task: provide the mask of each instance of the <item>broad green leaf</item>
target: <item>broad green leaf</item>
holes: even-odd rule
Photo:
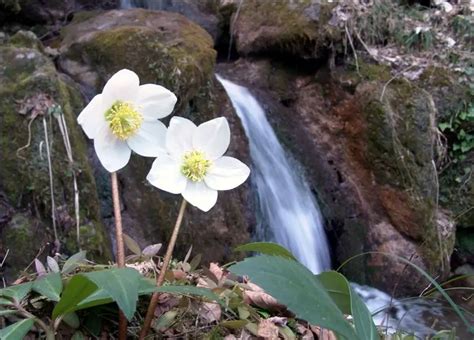
[[[131,320],[136,309],[136,305],[138,298],[139,283],[141,276],[135,269],[129,268],[116,268],[111,269],[81,274],[94,283],[100,289],[105,290],[117,304],[128,320]]]
[[[75,270],[78,266],[81,263],[85,260],[86,256],[86,251],[81,251],[77,253],[68,258],[63,266],[62,273],[64,274],[68,274]]]
[[[53,310],[52,317],[54,319],[61,315],[64,315],[71,312],[77,310],[77,305],[82,301],[93,293],[98,289],[96,284],[92,282],[87,278],[82,275],[74,275],[69,281],[66,285],[61,297],[61,298]]]
[[[0,309],[0,317],[9,315],[17,313],[17,310],[9,309]]]
[[[335,303],[344,314],[351,314],[351,299],[349,290],[347,284],[347,282],[342,275],[336,272],[332,271],[327,271],[314,276],[324,287]]]
[[[238,275],[248,275],[252,282],[260,286],[269,294],[288,307],[288,309],[295,313],[297,317],[305,320],[312,324],[330,329],[348,339],[355,339],[357,338],[351,325],[345,320],[344,316],[325,289],[321,284],[307,268],[295,261],[277,256],[270,256],[263,255],[249,258],[230,267],[229,270]]]
[[[53,301],[59,301],[61,292],[63,287],[61,278],[60,273],[51,273],[41,277],[34,281],[32,289],[40,294],[45,296],[49,299]]]
[[[158,244],[153,244],[148,246],[143,249],[142,254],[142,255],[147,257],[151,257],[155,256],[162,247],[162,244],[160,243]]]
[[[5,304],[11,304],[12,299],[16,301],[17,302],[19,302],[24,299],[27,294],[31,291],[33,284],[32,282],[28,282],[22,284],[10,286],[6,288],[2,289],[0,289],[0,297],[7,297],[4,299],[0,298],[0,305]]]
[[[26,319],[22,320],[0,330],[0,339],[3,340],[14,340],[23,339],[30,330],[32,327],[34,323],[34,319],[29,318],[31,319]]]
[[[125,234],[123,234],[123,236],[124,242],[128,249],[134,253],[135,254],[139,256],[142,254],[141,249],[136,241],[129,236]]]
[[[291,259],[296,261],[296,259],[292,253],[285,248],[278,244],[270,242],[252,242],[254,243],[249,243],[236,247],[234,251],[239,251],[256,252],[268,255],[280,256],[286,258]]]
[[[357,294],[351,287],[350,284],[342,274],[334,271],[328,271],[314,276],[321,282],[335,302],[344,314],[348,314],[352,315],[356,333],[359,340],[373,340],[380,339],[371,314],[364,303]]]

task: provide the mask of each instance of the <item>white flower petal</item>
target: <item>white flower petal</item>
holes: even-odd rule
[[[171,118],[167,133],[166,140],[166,148],[169,154],[176,160],[181,161],[184,153],[193,150],[192,142],[192,138],[197,128],[195,124],[189,120],[182,117],[175,116]]]
[[[225,156],[214,161],[205,178],[205,183],[211,188],[217,190],[228,190],[233,189],[245,182],[250,173],[249,167],[237,159]]]
[[[137,108],[143,115],[145,120],[154,120],[163,118],[167,116],[172,112],[177,100],[175,94],[162,86],[153,84],[147,84],[139,86],[138,95],[136,99]]]
[[[124,167],[129,161],[131,154],[131,150],[125,141],[123,141],[115,137],[107,126],[104,126],[97,134],[94,140],[94,147],[97,155],[101,163],[107,171],[114,172]]]
[[[205,212],[209,211],[216,203],[218,194],[216,190],[210,188],[203,182],[196,182],[188,181],[185,189],[182,194],[185,200],[194,206]]]
[[[152,185],[160,189],[174,194],[178,194],[182,193],[185,189],[187,184],[187,180],[181,173],[180,168],[180,164],[174,160],[167,154],[160,154],[156,160],[154,161],[151,169],[146,178]]]
[[[110,108],[116,101],[134,102],[137,96],[139,89],[139,77],[132,71],[126,69],[122,69],[116,73],[109,79],[105,85],[102,93],[103,97],[104,105],[106,109]]]
[[[102,100],[102,95],[100,94],[94,97],[89,103],[82,111],[79,115],[77,119],[78,122],[82,127],[89,139],[93,139],[97,134],[102,127],[106,124],[105,115],[105,111]]]
[[[222,156],[228,148],[230,141],[230,129],[226,118],[220,117],[204,123],[198,126],[193,136],[193,148],[205,152],[210,159],[214,160]]]
[[[132,150],[138,154],[142,156],[149,157],[157,157],[161,153],[165,153],[166,151],[165,143],[166,139],[166,126],[160,121],[157,120],[152,122],[143,121],[141,126],[137,133],[131,137],[127,139],[127,143]]]

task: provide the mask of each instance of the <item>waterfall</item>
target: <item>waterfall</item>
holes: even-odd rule
[[[224,87],[243,126],[249,141],[250,153],[253,165],[251,175],[252,184],[256,189],[258,201],[258,222],[256,234],[258,240],[275,241],[288,249],[308,268],[315,274],[330,269],[329,249],[318,206],[305,180],[279,142],[260,104],[245,87],[237,85],[216,75],[217,78]],[[434,300],[414,299],[407,301],[398,300],[377,289],[352,283],[352,287],[362,298],[373,316],[375,324],[390,333],[402,329],[422,337],[435,333],[431,327],[432,319],[443,319],[442,304]]]
[[[250,153],[253,165],[251,179],[256,188],[259,207],[258,215],[257,236],[260,240],[275,241],[290,250],[298,259],[302,263],[314,273],[319,273],[330,268],[330,258],[328,245],[319,208],[308,185],[302,175],[295,170],[295,165],[281,145],[266,117],[264,110],[248,89],[217,76],[230,98],[235,110],[241,120],[249,141]]]
[[[139,8],[143,8],[153,10],[161,10],[163,6],[163,0],[120,0],[120,8],[122,9]]]

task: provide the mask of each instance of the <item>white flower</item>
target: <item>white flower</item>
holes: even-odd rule
[[[182,194],[186,201],[204,211],[209,211],[216,203],[219,190],[230,190],[242,184],[249,176],[250,170],[245,164],[235,158],[224,156],[230,142],[230,130],[227,120],[222,117],[211,120],[196,127],[190,120],[180,117],[172,117],[166,136],[166,153],[158,156],[147,176],[147,180],[156,187],[165,191],[176,194]]]
[[[114,74],[105,85],[101,94],[96,95],[83,110],[77,119],[88,137],[94,140],[94,148],[101,163],[107,171],[114,172],[122,168],[128,163],[132,150],[140,155],[148,157],[155,157],[165,149],[166,127],[159,119],[168,116],[172,111],[177,100],[176,96],[164,87],[153,84],[139,85],[139,78],[135,73],[127,69],[123,69]]]

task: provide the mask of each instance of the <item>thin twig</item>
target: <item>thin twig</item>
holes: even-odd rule
[[[229,31],[230,36],[229,41],[229,45],[228,52],[227,61],[230,61],[232,47],[233,41],[233,27],[235,24],[240,13],[241,7],[243,3],[244,0],[240,0],[240,2],[233,20],[230,26]]]
[[[158,287],[161,286],[165,278],[166,271],[171,260],[172,255],[177,238],[183,218],[187,202],[183,198],[180,208],[179,212],[173,231],[163,262],[156,284]],[[154,312],[157,306],[159,298],[159,294],[160,293],[156,292],[152,295],[143,326],[140,333],[139,339],[143,340],[147,336],[154,316]]]
[[[347,24],[346,24],[344,25],[346,34],[350,44],[351,48],[353,52],[354,57],[356,66],[356,71],[359,76],[360,74],[358,59],[357,53],[350,33],[348,29]]]
[[[122,220],[120,208],[120,202],[118,184],[117,176],[116,172],[112,172],[111,175],[112,193],[113,205],[115,221],[116,243],[117,261],[118,267],[124,267],[125,265],[124,246],[122,224]],[[121,310],[119,310],[119,340],[126,340],[127,330],[127,320],[125,316]]]

